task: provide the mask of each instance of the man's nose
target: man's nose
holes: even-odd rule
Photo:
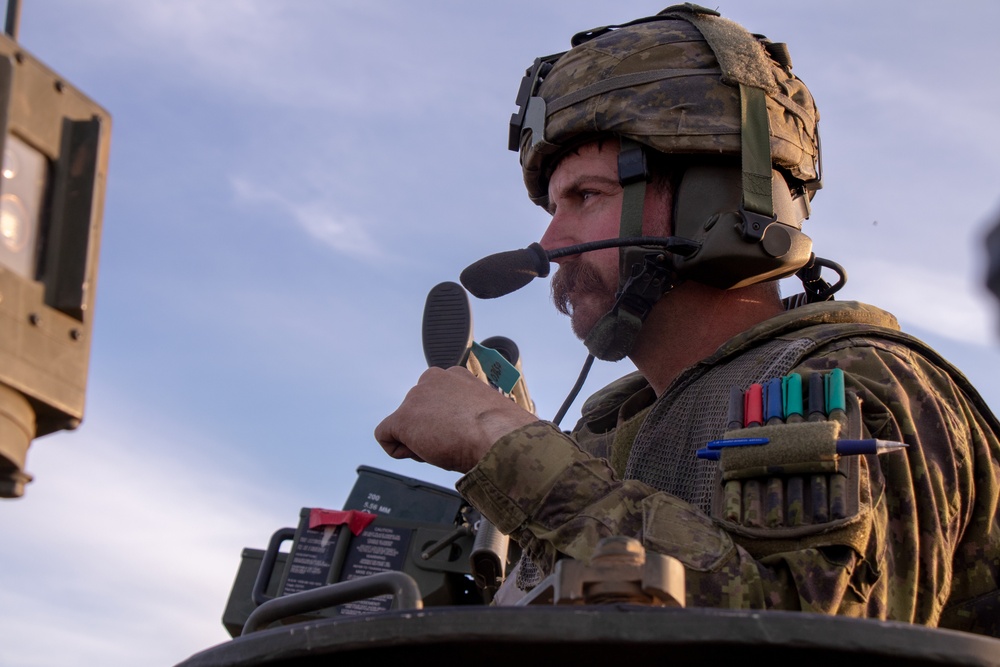
[[[552,218],[542,237],[539,242],[542,247],[547,251],[572,245],[573,241],[568,237],[568,227],[565,221],[565,216],[561,215],[557,212]],[[553,262],[560,263],[562,259],[554,259]]]

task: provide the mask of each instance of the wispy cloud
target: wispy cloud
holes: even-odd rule
[[[852,290],[857,297],[871,302],[894,314],[904,325],[910,324],[955,341],[980,345],[991,345],[995,342],[993,310],[979,286],[973,286],[961,275],[932,270],[918,266],[875,259],[858,258],[850,266]]]
[[[101,433],[91,427],[78,434],[58,436],[61,441],[37,442],[29,456],[29,467],[38,477],[22,500],[6,502],[0,515],[0,527],[5,537],[0,548],[5,566],[0,573],[0,623],[5,629],[0,651],[0,664],[21,666],[174,664],[196,651],[228,639],[219,621],[243,547],[263,543],[271,532],[286,521],[265,503],[275,501],[273,494],[264,498],[217,466],[203,467],[199,457],[145,432]]]
[[[896,133],[911,143],[915,137],[939,143],[931,148],[936,151],[946,148],[957,149],[966,154],[974,153],[995,164],[1000,150],[1000,112],[995,87],[966,85],[967,81],[959,77],[952,77],[946,80],[943,88],[940,78],[930,77],[924,72],[918,73],[894,63],[866,60],[856,55],[846,55],[830,64],[829,83],[841,88],[843,98],[865,106],[874,118],[872,122],[888,134]]]
[[[254,184],[243,178],[235,177],[231,179],[233,191],[239,201],[249,205],[263,205],[285,214],[306,233],[311,237],[338,252],[363,259],[377,259],[383,257],[385,253],[374,241],[366,229],[367,221],[349,214],[338,213],[334,203],[321,198],[300,201],[296,201],[285,195],[269,188]]]
[[[135,2],[131,0],[98,0],[88,8],[87,22],[99,15],[98,29],[110,37],[98,45],[98,53],[89,55],[115,67],[131,68],[140,62],[147,76],[155,70],[157,78],[207,88],[246,103],[284,108],[335,109],[340,113],[389,114],[405,113],[439,99],[441,89],[451,84],[441,68],[426,65],[426,49],[413,48],[406,40],[420,41],[416,21],[429,20],[423,12],[347,0],[328,3],[285,3],[268,0],[172,0],[168,2]],[[436,79],[439,85],[429,85],[429,79]]]

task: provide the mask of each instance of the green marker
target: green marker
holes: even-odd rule
[[[826,413],[829,417],[835,410],[846,411],[845,389],[844,374],[842,369],[836,368],[829,372],[825,378]]]
[[[803,411],[802,377],[799,374],[793,373],[782,378],[782,389],[784,420],[788,423],[802,422],[804,418]]]
[[[839,421],[846,430],[847,424],[845,386],[844,372],[839,368],[834,368],[825,378],[825,390],[827,419]]]

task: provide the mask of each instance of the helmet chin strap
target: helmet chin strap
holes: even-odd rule
[[[614,306],[595,325],[583,342],[594,357],[607,361],[619,361],[630,353],[645,319],[658,299],[673,288],[675,280],[664,251],[660,248],[636,246],[624,246],[619,248],[619,286]],[[620,227],[620,238],[642,236],[642,221],[646,186],[650,178],[643,149],[639,143],[622,137],[618,161],[619,181],[623,188],[623,200]]]

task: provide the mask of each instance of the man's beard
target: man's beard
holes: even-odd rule
[[[613,308],[615,291],[593,267],[576,258],[563,263],[554,276],[552,282],[552,297],[558,311],[571,318],[571,325],[575,335],[581,339],[585,338],[599,319]],[[581,313],[573,304],[574,299],[579,304],[585,295],[590,295],[598,300],[597,312]],[[594,298],[590,299],[593,304]]]

